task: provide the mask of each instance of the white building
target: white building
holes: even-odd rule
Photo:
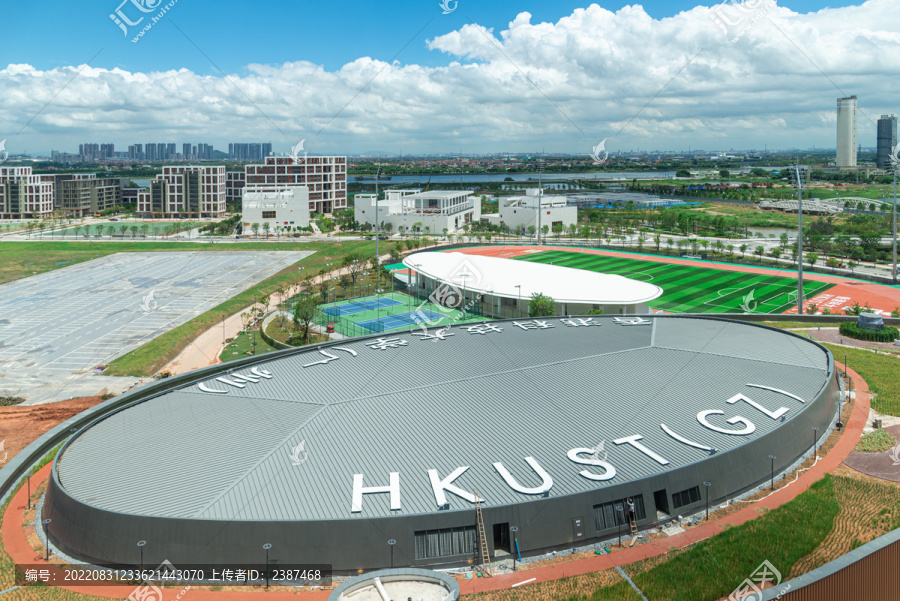
[[[245,185],[267,186],[271,188],[289,186],[307,186],[309,190],[309,211],[321,214],[330,214],[334,211],[347,208],[346,189],[346,156],[299,156],[295,158],[291,156],[276,157],[267,156],[264,165],[245,165]]]
[[[263,186],[246,186],[243,191],[242,208],[243,236],[253,236],[252,224],[259,223],[261,233],[266,231],[264,224],[269,223],[269,233],[274,234],[280,231],[291,231],[299,227],[308,227],[310,222],[310,213],[309,188],[305,186],[290,186],[274,189]]]
[[[857,167],[857,98],[855,95],[845,98],[838,98],[837,103],[837,144],[836,163],[837,167]]]
[[[487,317],[512,318],[527,316],[529,300],[535,292],[554,298],[557,316],[583,315],[593,310],[603,310],[605,314],[619,315],[652,314],[647,304],[662,295],[663,289],[653,284],[616,275],[599,273],[571,268],[511,259],[453,252],[418,252],[404,258],[403,263],[414,271],[410,283],[417,288],[419,298],[443,299],[453,304],[453,308],[477,306],[478,313]]]
[[[183,166],[163,166],[163,172],[151,183],[149,195],[138,195],[138,212],[146,216],[155,217],[218,217],[224,215],[226,209],[225,166]]]
[[[387,190],[386,198],[377,202],[377,221],[385,230],[389,223],[392,232],[406,231],[438,234],[459,232],[466,226],[481,219],[480,198],[467,191],[444,191],[438,190],[426,192],[415,190]],[[374,194],[358,194],[354,196],[355,210],[355,219],[360,225],[369,224],[374,227],[376,223],[376,198]]]
[[[55,192],[54,179],[52,175],[45,176],[32,174],[32,167],[0,167],[0,219],[31,219],[49,217],[54,208]]]
[[[525,196],[518,196],[500,197],[499,204],[499,213],[485,216],[486,220],[495,225],[503,224],[509,227],[511,231],[520,231],[528,234],[530,227],[534,227],[536,233],[546,225],[548,234],[554,232],[554,226],[561,225],[564,231],[572,224],[577,223],[577,208],[573,206],[568,206],[566,197],[561,195],[546,196],[537,189],[528,189]]]

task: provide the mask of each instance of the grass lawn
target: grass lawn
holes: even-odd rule
[[[258,355],[278,350],[273,347],[269,346],[263,339],[258,330],[253,332],[242,332],[230,343],[226,346],[220,356],[220,358],[223,363],[247,357],[253,355]],[[255,352],[253,352],[253,344],[255,341]]]
[[[857,371],[867,383],[870,391],[877,394],[871,404],[872,408],[882,414],[900,416],[900,359],[891,354],[880,353],[876,354],[871,351],[829,344],[824,344],[832,353],[836,360],[843,362],[846,353],[850,369]]]
[[[712,268],[650,262],[636,259],[560,251],[546,251],[517,258],[521,260],[543,263],[623,276],[632,279],[651,283],[664,289],[662,296],[647,304],[653,308],[675,313],[780,313],[789,309],[796,303],[796,280],[786,277],[725,271]],[[821,282],[806,282],[804,291],[811,297],[832,287],[832,284]]]
[[[668,561],[640,572],[631,577],[637,585],[650,599],[672,601],[700,601],[717,599],[728,595],[757,569],[764,560],[768,560],[786,577],[797,562],[815,550],[831,531],[840,507],[835,497],[834,482],[830,476],[825,476],[805,492],[786,504],[742,525],[731,528],[709,539],[700,542]],[[640,562],[634,566],[642,569]]]

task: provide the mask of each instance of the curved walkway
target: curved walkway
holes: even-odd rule
[[[869,394],[867,385],[855,371],[848,370],[856,382],[856,402],[843,434],[829,453],[791,484],[737,512],[668,538],[604,555],[546,567],[492,577],[460,581],[462,595],[505,589],[523,581],[542,582],[600,571],[667,553],[672,548],[682,547],[713,536],[729,527],[742,524],[759,516],[759,508],[773,509],[791,500],[809,488],[811,484],[839,466],[854,448],[866,423],[869,413]],[[0,535],[7,553],[20,565],[46,565],[42,558],[36,556],[26,538],[26,530],[22,527],[26,501],[26,490],[22,487],[13,497],[4,516]],[[265,594],[269,600],[286,601],[325,601],[329,591],[293,592],[256,591],[248,592],[222,592],[191,590],[189,598],[201,601],[236,601]],[[64,587],[75,592],[107,598],[128,598],[135,587],[115,586]],[[50,475],[51,463],[31,478],[35,489]],[[166,589],[163,601],[175,601],[181,590]]]

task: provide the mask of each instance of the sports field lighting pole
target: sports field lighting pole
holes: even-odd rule
[[[146,540],[141,540],[137,542],[137,543],[140,553],[140,562],[139,564],[141,572],[143,572],[143,549],[147,542]]]
[[[266,558],[265,563],[265,582],[266,580],[265,587],[267,591],[269,587],[269,575],[268,571],[269,565],[269,551],[272,546],[270,543],[266,543],[262,546],[265,551]]]
[[[513,562],[514,560],[513,570],[515,573],[516,569],[516,563],[518,554],[517,537],[517,533],[519,529],[517,526],[511,526],[510,529],[513,535],[513,545],[512,549],[513,553]]]
[[[394,546],[396,545],[397,541],[394,539],[390,539],[386,542],[389,546],[390,550],[390,557],[391,557],[390,561],[391,569],[393,569],[394,565]]]
[[[48,525],[53,521],[49,518],[42,520],[44,528],[44,534],[46,538],[46,553],[45,560],[49,562],[50,546],[49,534]]]
[[[376,266],[380,265],[379,244],[379,228],[380,230],[378,205],[379,197],[379,192],[378,185],[381,166],[379,163],[375,178],[375,222],[376,234],[375,238],[376,244],[375,250]]]
[[[621,515],[621,519],[617,519],[618,525],[618,546],[621,547],[621,526],[624,521],[624,517],[623,508],[621,505],[616,505],[615,509],[617,513],[617,517]]]
[[[710,520],[709,519],[709,489],[711,485],[711,483],[706,481],[702,483],[705,486],[706,490],[706,521]]]
[[[517,305],[518,315],[520,319],[522,317],[521,308],[521,285],[517,285],[515,286],[518,290],[518,300]]]
[[[770,484],[770,489],[774,491],[774,461],[777,457],[774,455],[769,455],[770,461],[771,461]]]
[[[304,267],[300,266],[302,267],[298,267],[298,300],[302,290],[302,273],[304,269]]]
[[[897,164],[892,162],[893,180],[893,194],[892,217],[892,253],[893,257],[892,270],[892,284],[897,285],[897,170],[900,169],[900,160]]]
[[[798,162],[794,169],[798,188],[798,295],[797,299],[798,315],[803,315],[803,307],[804,303],[803,292],[803,236],[802,213],[802,183],[800,166]]]

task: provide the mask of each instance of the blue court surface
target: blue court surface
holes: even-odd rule
[[[388,298],[382,298],[375,300],[373,299],[360,302],[352,302],[344,304],[327,307],[323,309],[324,314],[335,316],[341,316],[354,314],[402,304],[401,302]]]
[[[448,317],[448,315],[421,308],[418,312],[404,313],[382,317],[381,319],[372,319],[355,324],[371,332],[380,332],[387,331],[412,325],[417,325],[426,319],[430,321],[432,325]]]

